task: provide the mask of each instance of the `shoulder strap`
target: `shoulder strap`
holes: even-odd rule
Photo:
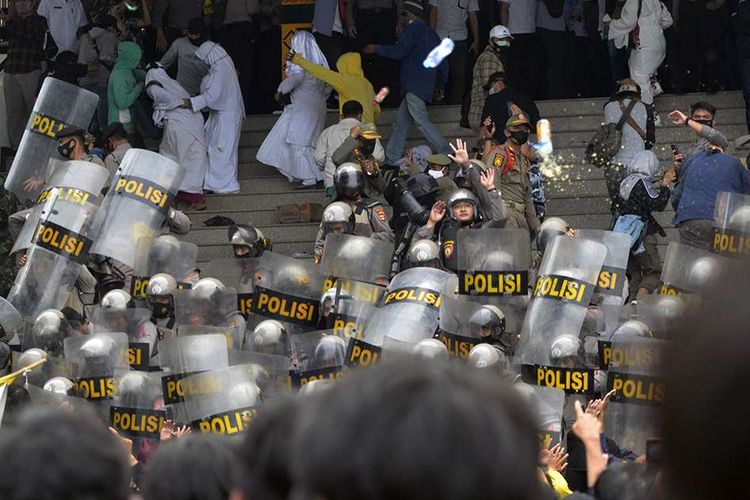
[[[642,140],[646,141],[646,133],[636,122],[631,115],[632,110],[637,102],[632,98],[627,108],[623,107],[622,101],[618,101],[623,112],[623,115],[618,123],[617,128],[620,131],[623,127],[623,120],[632,128],[638,133]]]
[[[637,16],[636,21],[636,25],[641,15],[642,10],[642,6],[643,0],[638,0]]]

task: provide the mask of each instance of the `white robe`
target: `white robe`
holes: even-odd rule
[[[164,132],[159,152],[166,157],[178,163],[186,172],[179,190],[188,193],[202,193],[205,176],[208,167],[207,144],[205,134],[202,113],[179,107],[184,101],[190,97],[187,91],[177,82],[169,77],[162,68],[148,70],[146,81],[146,90],[154,102],[154,123],[158,126],[163,126]]]
[[[245,114],[244,106],[235,67],[225,50],[213,42],[204,42],[195,53],[197,57],[210,65],[209,73],[201,81],[201,94],[190,99],[194,111],[207,109],[211,112],[205,126],[209,163],[204,185],[204,189],[218,193],[228,193],[239,192],[239,184],[237,178],[238,150],[242,124]]]

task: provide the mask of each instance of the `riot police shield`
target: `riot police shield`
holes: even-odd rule
[[[114,259],[130,267],[134,267],[138,241],[145,237],[156,238],[167,215],[184,175],[184,169],[170,159],[150,151],[138,149],[130,149],[125,155],[120,168],[104,201],[103,206],[106,210],[106,217],[91,253]]]
[[[711,287],[716,281],[724,267],[725,263],[722,257],[704,250],[676,242],[671,242],[668,247],[664,261],[658,293],[662,295],[677,295],[687,293],[700,293]]]
[[[750,196],[737,193],[721,192],[717,194],[715,209],[715,217],[714,234],[712,242],[712,252],[719,254],[729,256],[747,257],[750,253]]]
[[[347,344],[344,339],[334,334],[329,330],[291,335],[293,369],[292,382],[294,386],[299,388],[314,380],[334,380],[341,377],[347,348]]]
[[[362,331],[364,326],[374,313],[385,292],[385,287],[342,279],[336,280],[335,294],[328,324],[335,334],[346,339],[357,336]],[[324,317],[326,305],[324,302],[322,306]]]
[[[63,129],[74,127],[87,130],[98,104],[99,97],[94,93],[52,77],[47,77],[44,81],[35,103],[24,133],[5,182],[5,188],[16,195],[22,201],[31,201],[37,198],[42,190],[44,181],[48,179],[50,167],[50,161],[62,158],[57,151],[57,136]]]
[[[529,394],[532,409],[535,417],[540,446],[541,449],[548,449],[553,446],[562,442],[562,435],[563,413],[565,398],[565,392],[559,389],[523,384],[523,390]]]
[[[157,374],[152,374],[133,371],[116,378],[115,384],[116,388],[109,415],[109,424],[121,435],[133,438],[140,438],[156,441],[160,440],[160,432],[166,421],[166,412],[164,408],[160,380]]]
[[[128,362],[130,367],[135,370],[148,371],[152,357],[157,353],[158,331],[151,319],[151,310],[147,308],[128,308],[124,310],[98,308],[94,308],[91,312],[90,320],[93,325],[93,333],[106,332],[122,332],[128,335],[129,342],[128,351]]]
[[[206,264],[201,266],[202,275],[208,277],[216,278],[227,286],[236,289],[237,293],[237,308],[241,314],[247,318],[251,315],[254,287],[254,282],[256,275],[256,270],[260,271],[258,259],[254,258],[229,258],[211,260]]]
[[[76,395],[75,385],[70,379],[60,376],[56,376],[51,378],[44,383],[43,387],[39,387],[30,385],[25,386],[33,405],[37,406],[54,407],[60,407],[70,411],[76,412],[91,411],[92,407],[90,402]]]
[[[45,204],[45,214],[34,231],[33,243],[27,254],[27,262],[18,272],[13,286],[7,298],[15,306],[24,318],[32,320],[41,312],[48,309],[62,309],[65,305],[92,247],[92,239],[96,233],[99,220],[96,206],[87,202],[82,205],[58,201],[57,196],[53,195]]]
[[[12,352],[12,371],[19,371],[43,359],[47,361],[34,368],[25,370],[22,375],[16,378],[13,383],[16,385],[43,387],[44,383],[51,378],[58,376],[67,376],[69,371],[69,367],[65,360],[51,357],[46,351],[38,348],[31,348],[20,352]]]
[[[174,277],[177,281],[180,289],[190,288],[190,284],[186,282],[189,273],[196,269],[196,264],[198,249],[196,244],[177,240],[174,236],[164,235],[157,238],[148,237],[142,238],[136,243],[136,254],[130,293],[135,300],[146,300],[146,288],[151,277],[159,273],[165,273]]]
[[[506,312],[508,330],[516,333],[520,332],[528,300],[529,286],[529,270],[531,263],[531,255],[529,233],[523,229],[504,229],[482,228],[461,230],[458,234],[456,251],[458,260],[459,294],[473,297],[473,301],[485,304],[496,305]]]
[[[231,288],[207,290],[198,287],[188,290],[184,290],[175,296],[175,321],[178,335],[185,335],[187,330],[191,327],[221,327],[225,333],[231,336],[229,346],[238,348],[242,345],[246,327],[244,319],[237,310],[237,292]]]
[[[24,350],[35,348],[43,349],[51,358],[63,358],[64,354],[63,343],[65,338],[71,335],[71,327],[61,312],[57,310],[48,310],[42,312],[33,322],[25,324],[22,346]]]
[[[686,294],[680,295],[651,295],[639,298],[635,311],[635,318],[641,321],[647,325],[652,336],[658,338],[667,339],[670,329],[673,329],[683,316],[689,310],[695,311],[698,306],[698,301],[696,297]]]
[[[444,292],[441,299],[439,325],[437,337],[446,347],[451,356],[463,359],[467,359],[471,350],[481,343],[499,340],[499,336],[505,331],[505,316],[497,306],[485,305],[469,300],[465,297]],[[477,321],[478,317],[486,311],[488,321],[494,315],[495,322],[490,326],[486,321]]]
[[[665,395],[665,384],[662,378],[662,355],[666,341],[646,337],[625,335],[613,337],[612,348],[614,353],[621,354],[612,358],[607,376],[606,392],[615,391],[611,398],[607,412],[606,425],[606,434],[616,441],[619,446],[633,451],[639,455],[645,454],[646,439],[660,437],[660,406]]]
[[[393,244],[366,237],[346,234],[331,234],[326,237],[323,258],[321,262],[321,267],[325,275],[334,278],[344,278],[366,283],[378,283],[389,276],[392,254],[393,256]]]
[[[188,417],[185,405],[185,393],[184,380],[193,375],[208,371],[229,367],[228,344],[224,334],[202,334],[166,339],[161,343],[159,356],[162,373],[161,383],[164,402],[172,411],[172,420],[180,424],[188,423]]]
[[[21,315],[13,305],[5,299],[0,296],[0,340],[4,340],[11,345],[20,345],[23,332],[23,319]]]
[[[261,392],[261,399],[266,403],[282,396],[288,393],[290,389],[290,358],[286,356],[259,353],[232,349],[229,352],[229,366],[242,365],[254,365],[256,370],[257,382]]]
[[[312,262],[295,259],[272,252],[264,252],[257,263],[252,311],[256,315],[284,323],[290,332],[309,331],[315,329],[320,318],[320,302],[324,281],[317,266]]]
[[[258,378],[258,366],[253,364],[243,364],[195,375],[184,380],[186,405],[188,414],[193,432],[208,433],[230,436],[238,435],[245,431],[257,413],[259,406],[263,404],[262,394]]]
[[[581,344],[579,336],[602,264],[606,255],[606,247],[599,243],[582,239],[556,236],[546,250],[540,268],[540,274],[534,287],[533,296],[525,320],[514,362],[524,381],[532,385],[560,389],[572,394],[592,394],[594,390],[593,370],[584,368]]]
[[[108,406],[115,392],[115,377],[119,376],[128,371],[128,360],[127,355],[128,341],[127,334],[120,332],[108,332],[68,338],[64,341],[65,358],[71,367],[72,374],[78,395],[101,406]]]
[[[39,195],[12,247],[11,254],[28,249],[32,242],[35,230],[39,222],[44,216],[44,208],[47,201],[55,195],[59,203],[69,203],[80,206],[89,203],[98,206],[103,202],[101,192],[108,179],[109,172],[106,168],[91,162],[79,161],[67,161],[56,166],[51,175],[46,187]]]
[[[454,290],[456,286],[455,276],[444,271],[431,268],[410,268],[396,275],[387,288],[378,308],[366,324],[361,335],[350,339],[347,354],[347,364],[365,366],[371,363],[364,360],[377,358],[386,344],[395,350],[407,350],[411,353],[411,347],[421,340],[433,337],[437,329],[441,298],[443,293]]]

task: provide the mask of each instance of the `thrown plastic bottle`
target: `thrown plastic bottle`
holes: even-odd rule
[[[381,104],[389,94],[390,90],[389,87],[385,86],[378,91],[373,101],[373,105],[377,104]]]
[[[542,119],[537,122],[537,133],[538,143],[536,147],[537,150],[542,157],[546,159],[553,151],[553,147],[551,137],[551,126],[549,120],[545,119]]]
[[[450,38],[444,38],[439,45],[432,49],[423,62],[423,66],[426,68],[435,68],[439,66],[441,62],[453,52],[455,44]]]

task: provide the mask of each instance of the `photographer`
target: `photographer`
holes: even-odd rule
[[[337,167],[349,162],[358,164],[365,174],[365,196],[385,204],[386,200],[384,194],[392,176],[392,171],[380,170],[380,165],[384,159],[384,153],[379,141],[382,137],[378,133],[374,124],[363,123],[352,128],[349,136],[334,152],[331,159]]]

